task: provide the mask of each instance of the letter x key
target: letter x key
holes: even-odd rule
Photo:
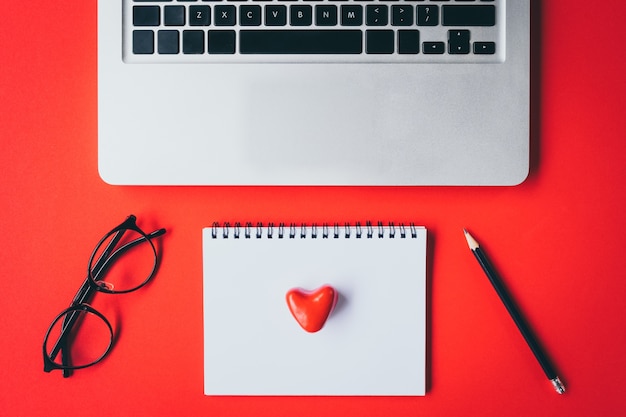
[[[232,5],[217,5],[214,10],[215,18],[214,24],[217,26],[234,26],[236,23],[236,7]]]

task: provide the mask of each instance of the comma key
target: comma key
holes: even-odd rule
[[[386,26],[388,23],[388,10],[387,6],[383,5],[367,5],[366,8],[367,17],[366,18],[366,24],[369,26]]]

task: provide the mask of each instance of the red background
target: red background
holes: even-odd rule
[[[592,4],[581,0],[546,0],[534,7],[532,172],[528,180],[519,187],[386,187],[382,188],[322,187],[117,187],[104,184],[97,175],[96,1],[36,0],[25,2],[3,2],[0,17],[0,197],[0,235],[0,411],[5,416],[134,415],[290,416],[295,415],[354,416],[390,416],[623,415],[626,404],[622,380],[626,372],[624,310],[626,258],[622,246],[625,223],[622,205],[626,200],[626,129],[623,105],[626,95],[623,25],[626,1],[610,0]],[[367,219],[417,222],[429,227],[429,391],[425,397],[377,398],[223,398],[203,396],[201,228],[215,221],[350,221]],[[41,345],[44,333],[52,318],[67,305],[84,277],[89,253],[101,235],[132,212],[146,230],[166,226],[162,268],[150,286],[132,295],[96,296],[94,307],[124,318],[118,345],[104,362],[64,380],[59,373],[42,373]],[[468,227],[489,254],[568,387],[566,395],[556,395],[466,246],[461,228]]]

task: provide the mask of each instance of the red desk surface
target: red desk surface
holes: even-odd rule
[[[610,0],[592,4],[581,0],[544,0],[534,11],[532,174],[524,184],[510,188],[433,187],[381,188],[114,187],[104,184],[97,175],[96,1],[57,1],[3,2],[0,17],[0,235],[0,414],[7,416],[65,416],[80,413],[91,416],[303,416],[312,415],[335,416],[618,416],[626,411],[623,381],[626,370],[624,310],[626,294],[626,257],[624,251],[626,184],[626,116],[624,110],[626,61],[623,30],[626,1]],[[425,397],[392,398],[210,397],[203,396],[201,228],[215,221],[250,220],[266,221],[339,222],[369,219],[415,221],[429,227],[428,368],[429,391]],[[70,302],[86,271],[87,259],[100,236],[132,212],[146,229],[166,227],[162,268],[149,287],[133,295],[97,296],[93,306],[117,313],[124,324],[116,346],[104,362],[64,380],[59,372],[42,373],[41,344],[50,320]],[[482,243],[569,388],[564,396],[555,393],[468,249],[461,228],[468,227]]]

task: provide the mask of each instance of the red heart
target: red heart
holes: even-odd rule
[[[324,325],[326,321],[336,304],[338,295],[334,288],[328,285],[325,285],[317,289],[310,291],[299,288],[294,288],[288,291],[286,295],[286,299],[289,309],[293,316],[303,329],[311,333],[319,331]]]

